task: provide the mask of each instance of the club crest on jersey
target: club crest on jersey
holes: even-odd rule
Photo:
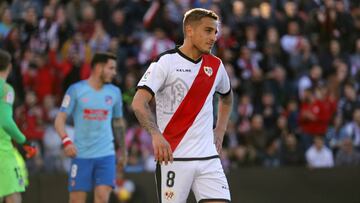
[[[173,200],[175,197],[175,193],[171,190],[166,190],[164,193],[165,199],[168,200]]]
[[[204,66],[204,71],[210,78],[211,76],[213,73],[213,72],[212,68],[208,66]]]
[[[105,99],[106,104],[111,105],[112,103],[112,97],[110,96],[106,96]]]
[[[89,98],[85,98],[87,97],[83,98],[80,100],[84,103],[87,103],[89,100]]]

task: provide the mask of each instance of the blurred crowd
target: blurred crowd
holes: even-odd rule
[[[88,77],[90,73],[90,59],[96,51],[109,51],[117,55],[118,74],[114,82],[123,91],[124,112],[127,123],[126,142],[129,155],[129,162],[125,172],[153,171],[155,166],[150,135],[138,126],[130,106],[138,81],[150,63],[161,53],[183,43],[182,22],[183,15],[189,8],[200,7],[214,10],[221,18],[218,37],[213,53],[222,59],[228,73],[235,96],[234,106],[224,143],[221,159],[226,170],[249,166],[278,167],[289,166],[327,167],[360,165],[360,2],[348,0],[271,0],[267,1],[253,0],[134,0],[9,0],[0,2],[0,47],[10,52],[13,57],[13,71],[9,79],[17,94],[14,117],[24,134],[39,145],[41,152],[36,158],[27,162],[31,174],[42,172],[66,172],[70,161],[64,157],[59,139],[53,127],[53,121],[65,91],[71,84]],[[73,130],[69,121],[68,133],[73,136]]]

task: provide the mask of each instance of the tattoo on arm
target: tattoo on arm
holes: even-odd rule
[[[126,151],[125,140],[125,123],[123,119],[121,118],[115,118],[113,122],[113,127],[115,136],[122,151]]]
[[[160,133],[159,129],[156,123],[154,115],[152,112],[148,103],[144,103],[143,106],[143,108],[139,109],[134,109],[134,113],[140,124],[150,135],[152,135],[156,133]]]
[[[224,96],[220,96],[220,98],[222,101],[224,105],[231,106],[233,102],[233,92],[231,91],[230,93]]]
[[[226,129],[228,121],[230,117],[233,101],[233,94],[231,91],[229,94],[224,96],[220,96],[220,99],[218,111],[217,126],[218,127],[222,129]]]

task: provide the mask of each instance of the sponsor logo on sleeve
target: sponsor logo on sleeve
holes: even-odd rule
[[[14,93],[10,91],[11,92],[8,92],[5,99],[7,103],[12,104],[13,104],[14,100]]]
[[[63,100],[61,106],[62,107],[66,108],[69,107],[71,99],[72,98],[68,95],[65,95]]]
[[[143,76],[141,80],[142,82],[146,82],[148,79],[151,72],[149,71],[147,72],[146,72]]]

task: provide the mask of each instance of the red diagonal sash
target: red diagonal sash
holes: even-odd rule
[[[220,60],[212,55],[203,55],[203,61],[199,70],[198,74],[195,79],[187,94],[168,123],[163,133],[164,136],[171,146],[172,151],[174,151],[196,118],[198,114],[201,110],[211,90],[219,68],[220,64]]]

